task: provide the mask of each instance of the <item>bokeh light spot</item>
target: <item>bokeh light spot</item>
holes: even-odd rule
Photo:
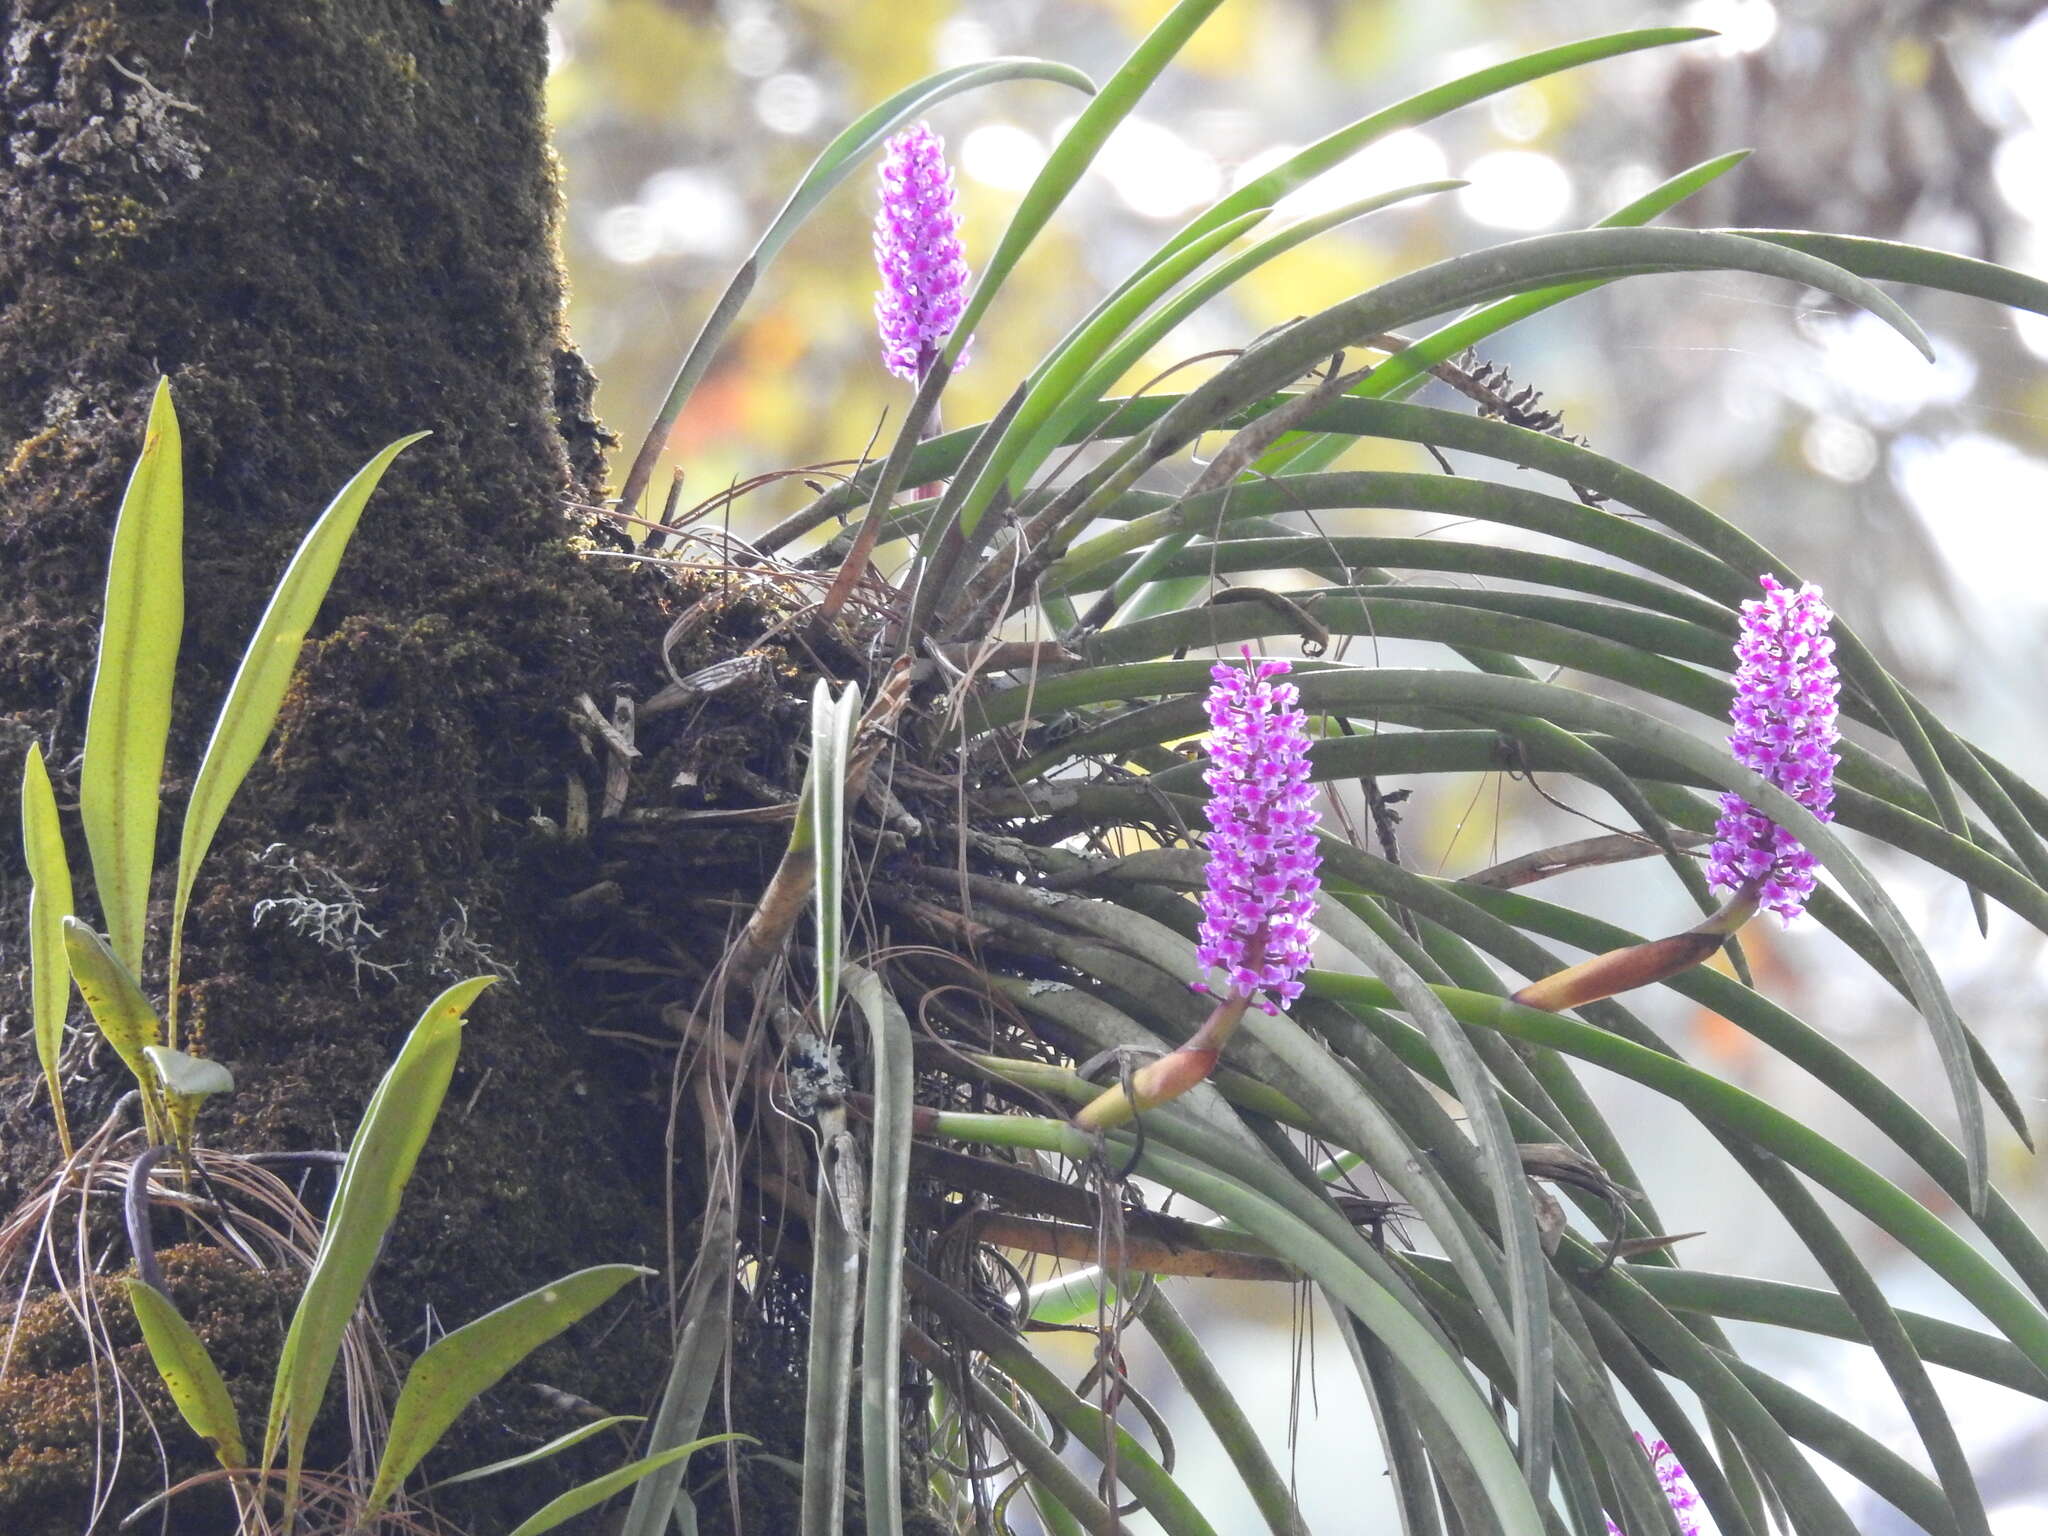
[[[1471,185],[1459,191],[1459,200],[1467,215],[1481,225],[1508,230],[1534,231],[1554,227],[1570,210],[1574,196],[1573,182],[1562,166],[1549,155],[1527,150],[1505,150],[1482,155],[1465,171]]]

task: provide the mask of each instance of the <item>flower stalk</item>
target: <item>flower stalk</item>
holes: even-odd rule
[[[1075,1124],[1096,1132],[1126,1123],[1140,1111],[1169,1102],[1206,1080],[1251,1005],[1276,1015],[1300,995],[1310,955],[1320,862],[1306,720],[1295,684],[1275,681],[1291,669],[1286,659],[1257,660],[1246,646],[1242,666],[1218,662],[1206,706],[1209,719],[1209,848],[1198,956],[1206,972],[1222,971],[1227,978],[1217,1006],[1184,1046],[1132,1073],[1127,1083],[1111,1088],[1075,1116]],[[1191,984],[1196,991],[1212,991],[1206,977]]]
[[[1681,1536],[1702,1536],[1702,1502],[1689,1476],[1667,1443],[1661,1440],[1651,1444],[1638,1435],[1637,1440],[1648,1457],[1675,1518]],[[1606,1522],[1606,1536],[1627,1536],[1609,1516]]]
[[[1729,743],[1734,758],[1798,801],[1823,822],[1832,820],[1839,683],[1829,629],[1833,615],[1810,583],[1793,593],[1767,573],[1761,579],[1762,597],[1744,602]],[[1795,838],[1736,793],[1723,794],[1707,871],[1714,888],[1732,893],[1724,907],[1688,932],[1608,952],[1532,983],[1512,995],[1515,1002],[1555,1013],[1670,978],[1711,958],[1758,910],[1774,911],[1787,923],[1802,911],[1815,886],[1815,857]]]

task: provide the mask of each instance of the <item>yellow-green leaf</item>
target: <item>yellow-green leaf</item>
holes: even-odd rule
[[[412,1364],[394,1408],[382,1458],[364,1513],[370,1516],[381,1510],[453,1421],[481,1393],[489,1388],[534,1350],[610,1298],[631,1279],[654,1272],[636,1264],[612,1264],[585,1269],[530,1292],[436,1341]]]
[[[306,637],[371,494],[396,456],[427,433],[417,433],[392,443],[370,460],[339,492],[302,541],[281,578],[241,660],[197,774],[183,824],[172,918],[169,1009],[174,1043],[183,922],[194,881],[227,808],[269,736]]]
[[[637,1424],[645,1421],[645,1415],[608,1415],[603,1418],[579,1425],[543,1445],[523,1453],[440,1479],[429,1486],[432,1490],[479,1480],[545,1459],[621,1424]]]
[[[286,1505],[294,1508],[307,1436],[332,1374],[342,1340],[443,1099],[459,1053],[463,1017],[469,1005],[495,978],[478,977],[453,985],[428,1006],[371,1098],[343,1168],[313,1267],[281,1351],[264,1442],[266,1467],[272,1464],[282,1441],[287,1447]]]
[[[168,1298],[138,1278],[124,1280],[145,1344],[182,1417],[211,1446],[224,1468],[245,1467],[248,1459],[237,1416],[225,1385],[205,1345]]]
[[[142,1093],[152,1141],[162,1139],[161,1091],[153,1068],[146,1057],[146,1048],[161,1043],[161,1022],[128,967],[120,959],[106,940],[77,917],[61,918],[62,937],[70,970],[102,1035],[133,1074]]]
[[[711,1446],[737,1440],[757,1445],[753,1437],[739,1433],[726,1433],[695,1440],[628,1464],[561,1495],[517,1527],[509,1536],[538,1536],[559,1526],[574,1516],[603,1502],[653,1471]]]
[[[175,666],[183,621],[181,438],[167,380],[160,380],[151,407],[143,449],[132,475],[118,516],[109,567],[98,659],[88,719],[81,783],[81,812],[98,896],[114,952],[131,973],[140,973]]]
[[[219,1062],[164,1046],[152,1045],[143,1049],[162,1086],[173,1141],[182,1154],[189,1153],[199,1111],[209,1096],[234,1090],[233,1074]]]
[[[25,859],[31,881],[28,938],[32,977],[32,1028],[38,1057],[48,1087],[61,1146],[67,1160],[73,1153],[59,1077],[59,1062],[72,982],[69,965],[64,956],[63,921],[73,912],[73,890],[53,790],[39,743],[31,743],[25,759],[21,799]]]

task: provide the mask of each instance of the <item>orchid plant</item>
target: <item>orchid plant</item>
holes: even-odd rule
[[[1218,198],[1081,314],[988,421],[935,430],[949,378],[1046,222],[1220,0],[1180,0],[1102,89],[1038,59],[965,64],[904,89],[829,144],[692,344],[622,491],[635,511],[672,425],[793,224],[878,149],[881,364],[914,391],[889,449],[734,549],[733,578],[825,594],[743,638],[822,683],[796,828],[766,894],[735,886],[705,901],[756,909],[687,1059],[715,1060],[734,1130],[707,1154],[708,1234],[811,1275],[803,1533],[836,1534],[857,1397],[868,1530],[901,1532],[914,1496],[945,1529],[992,1530],[1024,1499],[1047,1532],[1113,1532],[1138,1507],[1171,1536],[1215,1536],[1123,1363],[1122,1331],[1150,1333],[1275,1536],[1309,1529],[1293,1488],[1160,1282],[1208,1274],[1312,1285],[1373,1403],[1400,1530],[1533,1536],[1854,1533],[1856,1519],[1802,1442],[1929,1529],[1986,1535],[1984,1503],[1929,1360],[2048,1396],[2048,1248],[1990,1181],[1994,1147],[2032,1144],[2021,1102],[1972,1031],[1865,850],[1918,860],[2048,933],[2048,796],[1915,701],[1812,585],[1694,498],[1606,458],[1479,352],[1498,331],[1620,279],[1746,270],[1867,310],[1925,354],[1926,336],[1878,283],[1921,285],[2048,313],[2048,284],[1974,260],[1852,237],[1654,226],[1744,160],[1739,151],[1682,170],[1586,229],[1536,236],[1397,275],[1182,375],[1153,355],[1189,316],[1289,249],[1455,184],[1398,188],[1274,229],[1275,204],[1383,136],[1564,71],[1701,39],[1682,26],[1614,34],[1486,66],[1353,121]],[[1580,1068],[1623,1076],[1714,1136],[1827,1274],[1827,1292],[1682,1265],[1694,1191],[1648,1193]],[[1948,1101],[1933,1120],[1750,974],[1737,936],[1754,915],[1804,913],[1911,1003],[1941,1059]],[[1391,804],[1449,774],[1502,769],[1579,779],[1627,817],[1622,831],[1443,878],[1406,862]],[[1091,92],[999,238],[970,243],[930,115],[954,92],[1029,81]],[[1867,1154],[1698,1066],[1620,995],[1654,985],[1712,1011],[1806,1071],[1885,1139],[1923,1199]],[[1738,1317],[1867,1344],[1920,1432],[1923,1472],[1739,1355],[1721,1320]],[[1654,857],[1703,918],[1690,932],[1649,940],[1529,889],[1552,872]],[[1965,1331],[1894,1307],[1816,1190],[1847,1203],[1982,1315]],[[685,1332],[653,1451],[703,1428],[728,1292],[699,1273],[678,1305]],[[1094,1330],[1098,1358],[1078,1390],[1030,1351],[1018,1322]],[[735,1181],[733,1148],[779,1144],[794,1113],[822,1151],[808,1185],[775,1160]],[[933,1385],[925,1463],[908,1457],[901,1358]],[[1433,643],[1447,664],[1391,667],[1347,659],[1350,640]],[[1350,512],[1441,513],[1452,536],[1395,537]],[[627,1536],[656,1536],[680,1496],[673,1482],[637,1501]],[[967,1211],[983,1246],[940,1264],[935,1222]],[[1097,1266],[1035,1285],[1025,1267],[1081,1255]],[[790,916],[813,879],[818,917],[808,950]],[[1141,1207],[1127,1177],[1188,1201],[1167,1214]],[[1407,467],[1336,468],[1363,441]],[[759,1020],[805,1022],[766,1054]],[[819,1090],[820,1042],[844,1048]]]
[[[1176,1306],[1180,1282],[1220,1276],[1312,1291],[1373,1408],[1395,1520],[1405,1536],[1693,1536],[1855,1536],[1858,1517],[1808,1447],[1929,1531],[1988,1536],[1986,1504],[1930,1362],[2048,1400],[2048,1248],[1990,1176],[2032,1142],[2027,1114],[1886,887],[1910,860],[2048,934],[2048,795],[1916,701],[1812,585],[1695,498],[1605,457],[1473,350],[1516,322],[1624,279],[1745,271],[1869,311],[1922,354],[1929,341],[1881,282],[1941,290],[2048,314],[2048,283],[1964,257],[1852,237],[1654,226],[1743,161],[1739,151],[1679,171],[1589,228],[1537,236],[1401,273],[1162,383],[1144,367],[1189,316],[1289,249],[1454,184],[1400,187],[1273,229],[1276,204],[1389,133],[1573,69],[1700,41],[1698,28],[1649,27],[1490,64],[1352,121],[1219,196],[1078,317],[987,421],[935,431],[948,381],[1035,239],[1115,131],[1222,0],[1178,0],[1109,80],[1036,59],[966,63],[904,88],[831,141],[709,314],[621,487],[626,521],[692,541],[674,568],[678,636],[731,647],[610,732],[601,814],[571,810],[604,855],[609,912],[651,912],[658,949],[609,961],[681,1041],[676,1080],[702,1131],[698,1263],[676,1290],[677,1347],[623,1533],[660,1536],[714,1480],[687,1465],[710,1416],[735,1306],[766,1297],[806,1329],[802,1442],[730,1467],[733,1478],[799,1476],[801,1536],[837,1536],[858,1501],[870,1533],[1001,1530],[1028,1502],[1045,1532],[1114,1533],[1139,1508],[1168,1536],[1214,1536],[1225,1524],[1189,1491],[1162,1415],[1126,1369],[1125,1330],[1148,1332],[1274,1536],[1310,1529],[1291,1480]],[[672,428],[791,232],[879,149],[880,364],[914,391],[884,458],[749,481],[814,493],[748,539],[637,514]],[[1698,1189],[1646,1190],[1583,1067],[1624,1078],[1714,1138],[1819,1266],[1826,1289],[1684,1265]],[[1912,1103],[1742,963],[1737,932],[1759,912],[1809,916],[1909,1007],[1942,1065],[1944,1100]],[[1451,774],[1505,770],[1576,779],[1628,818],[1622,833],[1439,876],[1408,862],[1390,804]],[[958,92],[1028,82],[1088,96],[975,272],[931,113]],[[1914,1424],[1925,1458],[1907,1460],[1739,1351],[1729,1319],[1867,1346]],[[1656,985],[1713,1012],[1807,1074],[1865,1126],[1845,1141],[1700,1066],[1620,995]],[[1637,859],[1704,915],[1694,930],[1652,941],[1531,890],[1549,874]],[[722,722],[775,730],[801,716],[811,724],[744,769],[755,802],[736,810],[666,763]],[[1969,1327],[1896,1307],[1819,1191],[1852,1210],[1982,1321]],[[1029,1347],[1027,1324],[1093,1332],[1097,1358],[1077,1386]],[[1439,646],[1433,665],[1360,664],[1345,647],[1387,639]],[[1457,537],[1387,535],[1385,511],[1445,514]],[[709,960],[673,935],[734,933]],[[1380,468],[1335,467],[1365,441]]]

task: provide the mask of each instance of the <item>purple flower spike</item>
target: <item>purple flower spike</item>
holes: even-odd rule
[[[1666,1442],[1660,1440],[1646,1446],[1659,1482],[1674,1514],[1680,1531],[1685,1536],[1700,1536],[1703,1531],[1703,1504],[1689,1477]]]
[[[1744,602],[1729,742],[1735,758],[1798,801],[1823,822],[1832,821],[1833,773],[1836,764],[1838,675],[1828,630],[1832,617],[1818,588],[1808,584],[1794,594],[1765,574],[1762,598]],[[1707,873],[1716,889],[1754,888],[1760,908],[1777,912],[1787,922],[1802,911],[1815,885],[1815,857],[1796,839],[1737,794],[1723,794]]]
[[[1638,1435],[1638,1441],[1652,1461],[1653,1468],[1683,1536],[1704,1536],[1703,1504],[1689,1477],[1666,1442],[1647,1443]],[[1626,1536],[1609,1516],[1606,1522],[1607,1536]]]
[[[874,246],[882,283],[875,310],[887,369],[901,378],[920,383],[960,319],[969,272],[962,256],[953,176],[943,154],[943,141],[921,122],[888,141],[881,166],[882,204],[876,220]]]
[[[1225,970],[1231,995],[1255,999],[1268,1014],[1275,1014],[1302,993],[1301,974],[1309,965],[1320,856],[1315,833],[1317,818],[1307,756],[1309,740],[1295,685],[1271,681],[1291,668],[1283,658],[1255,661],[1245,647],[1246,667],[1218,663],[1206,707],[1211,725],[1207,746],[1212,763],[1204,777],[1210,791],[1207,881],[1198,953],[1204,967]]]

